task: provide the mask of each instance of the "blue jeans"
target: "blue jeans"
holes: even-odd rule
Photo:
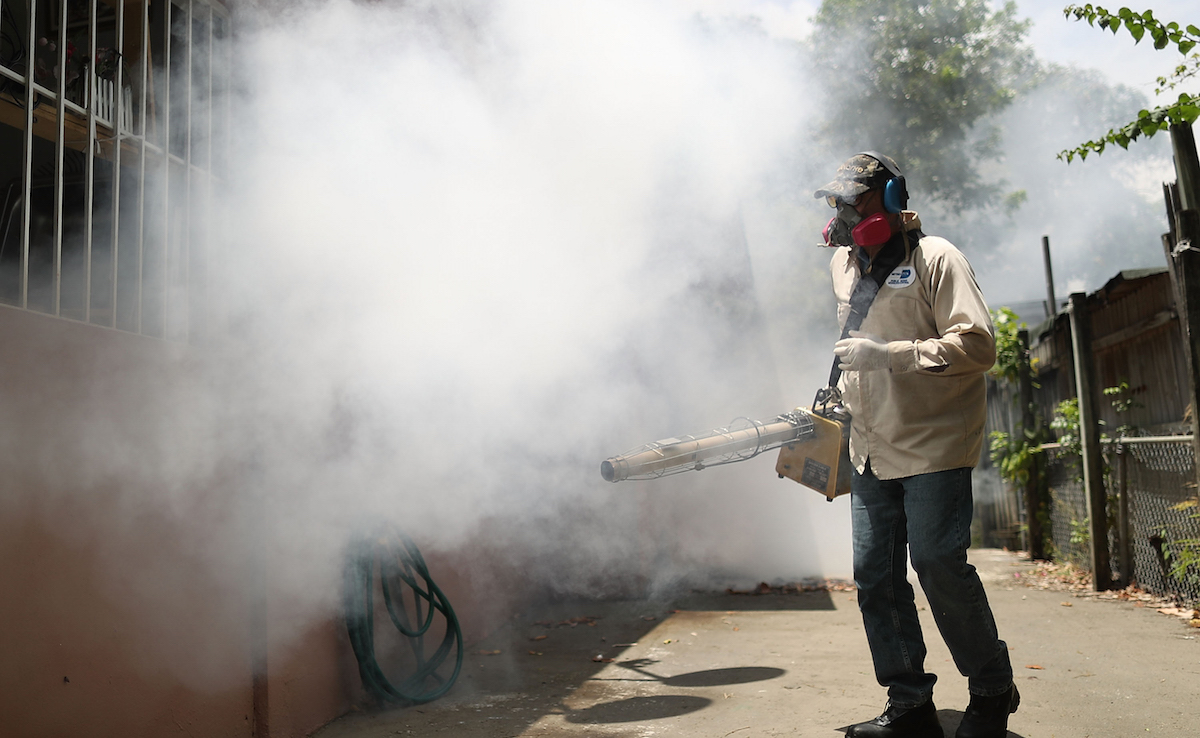
[[[879,683],[887,688],[891,704],[904,708],[920,705],[930,699],[937,676],[924,670],[926,652],[911,585],[907,581],[906,546],[940,632],[958,668],[969,681],[969,690],[973,695],[992,696],[1004,693],[1013,681],[1006,643],[999,640],[994,618],[976,570],[967,561],[972,513],[971,469],[965,468],[879,481],[867,466],[866,474],[853,473],[851,498],[855,577],[860,608]]]

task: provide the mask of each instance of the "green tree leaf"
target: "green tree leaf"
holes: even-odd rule
[[[1063,11],[1067,18],[1092,20],[1098,18],[1101,25],[1116,28],[1121,22],[1137,43],[1148,30],[1153,40],[1155,48],[1160,50],[1173,43],[1188,60],[1183,64],[1177,66],[1171,77],[1158,77],[1159,92],[1170,89],[1200,71],[1200,56],[1192,53],[1200,41],[1200,30],[1193,24],[1182,30],[1177,22],[1163,24],[1155,20],[1150,10],[1137,14],[1124,7],[1115,15],[1102,8],[1089,5],[1069,5]],[[1070,164],[1077,156],[1082,162],[1091,153],[1102,154],[1108,144],[1115,144],[1125,149],[1140,137],[1149,138],[1173,125],[1194,122],[1200,115],[1200,100],[1181,92],[1176,102],[1149,110],[1141,110],[1135,120],[1124,126],[1109,130],[1104,136],[1059,153],[1058,158]]]

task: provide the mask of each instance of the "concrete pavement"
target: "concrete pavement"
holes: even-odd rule
[[[666,602],[614,602],[553,605],[523,615],[507,628],[469,649],[460,680],[446,697],[428,705],[351,714],[318,731],[314,738],[382,738],[386,736],[459,736],[469,738],[693,736],[703,738],[802,736],[838,738],[849,724],[876,716],[885,704],[886,694],[875,682],[853,591],[790,592],[760,595],[692,594]],[[1193,735],[1200,731],[1200,629],[1137,604],[1027,587],[1018,580],[1031,574],[1032,564],[1008,552],[985,548],[970,555],[985,582],[1002,637],[1008,642],[1023,702],[1010,721],[1010,738]],[[921,615],[929,651],[927,666],[940,676],[934,697],[946,736],[952,736],[968,700],[966,681],[957,672],[922,600]]]

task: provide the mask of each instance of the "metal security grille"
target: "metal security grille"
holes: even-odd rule
[[[1200,519],[1191,436],[1170,437],[1125,439],[1105,442],[1104,448],[1109,547],[1113,573],[1153,593],[1200,604]],[[1047,449],[1053,543],[1057,558],[1090,569],[1086,503],[1077,458],[1057,448]],[[1125,501],[1125,511],[1122,515],[1122,497]]]
[[[203,331],[211,194],[224,169],[230,19],[224,5],[216,0],[0,0],[0,247],[0,303],[78,321],[179,341],[196,340]]]

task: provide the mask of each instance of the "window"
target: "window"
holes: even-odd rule
[[[65,318],[178,341],[197,341],[204,334],[210,193],[223,174],[229,25],[227,8],[215,0],[0,0],[0,289],[0,303]]]

